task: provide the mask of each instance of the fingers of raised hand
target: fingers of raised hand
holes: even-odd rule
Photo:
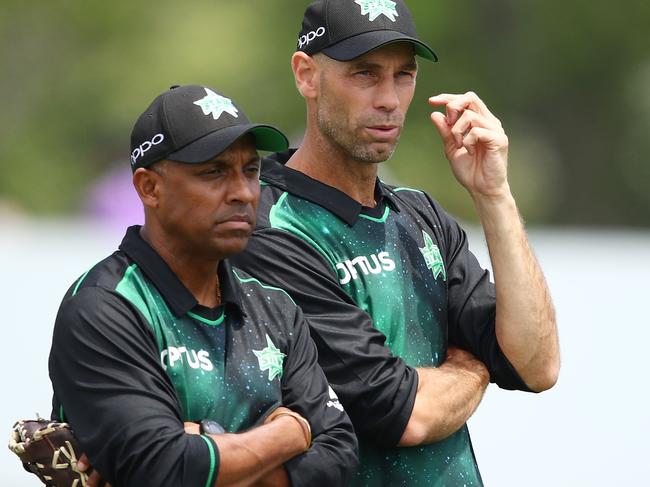
[[[452,129],[447,123],[445,115],[440,112],[433,112],[431,115],[431,119],[439,134],[444,144],[444,150],[447,158],[453,157],[454,152],[459,149],[451,130]]]
[[[454,141],[451,133],[451,127],[448,125],[447,120],[444,114],[440,112],[435,111],[431,113],[431,119],[433,123],[440,135],[444,142],[447,143],[448,139]]]
[[[482,144],[490,149],[496,150],[506,148],[508,144],[507,136],[502,132],[498,132],[491,129],[480,127],[473,127],[465,134],[462,140],[462,144],[470,154],[474,154],[478,144]]]
[[[486,127],[485,121],[474,111],[468,109],[463,112],[451,128],[451,133],[455,142],[457,147],[459,148],[463,146],[463,137],[474,127]]]
[[[451,130],[455,142],[458,148],[462,147],[464,137],[474,127],[486,128],[495,132],[495,136],[502,134],[503,130],[500,123],[494,118],[481,115],[469,109],[466,109],[454,125]]]
[[[483,101],[474,92],[470,91],[464,94],[441,94],[430,98],[429,103],[433,106],[446,106],[447,123],[453,126],[465,110],[469,109],[486,117],[492,119],[497,123],[501,124],[495,116],[491,113]]]

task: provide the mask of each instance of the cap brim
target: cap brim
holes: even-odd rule
[[[197,140],[170,154],[165,158],[173,161],[189,163],[199,163],[207,161],[222,153],[236,141],[243,136],[249,133],[254,136],[256,150],[279,152],[287,150],[289,146],[288,140],[284,134],[272,126],[261,124],[248,124],[228,127],[212,132]]]
[[[340,61],[349,61],[380,47],[395,42],[411,42],[414,46],[415,54],[431,61],[437,62],[437,56],[431,48],[419,40],[396,31],[388,30],[380,30],[376,31],[366,32],[344,40],[334,45],[322,50],[322,52],[331,58]]]

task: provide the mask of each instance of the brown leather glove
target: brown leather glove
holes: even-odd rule
[[[72,431],[67,423],[52,422],[44,419],[36,420],[22,420],[15,423],[12,430],[8,446],[20,459],[26,470],[37,475],[46,486],[57,487],[84,487],[89,477],[77,468],[78,455],[80,450]]]

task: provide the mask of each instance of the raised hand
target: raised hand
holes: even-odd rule
[[[473,91],[463,94],[441,94],[430,98],[429,103],[433,106],[446,108],[446,114],[436,111],[431,114],[431,118],[443,141],[446,156],[457,179],[470,193],[474,197],[499,197],[509,194],[507,174],[508,139],[499,120],[489,110],[483,101]]]

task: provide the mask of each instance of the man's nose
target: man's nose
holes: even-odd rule
[[[254,201],[256,197],[258,185],[259,183],[249,178],[242,174],[240,174],[231,178],[229,182],[227,196],[228,202],[235,202],[250,203]]]
[[[390,77],[383,80],[377,87],[378,92],[375,101],[375,107],[380,110],[384,111],[391,112],[398,108],[400,104],[396,82],[394,78]]]

